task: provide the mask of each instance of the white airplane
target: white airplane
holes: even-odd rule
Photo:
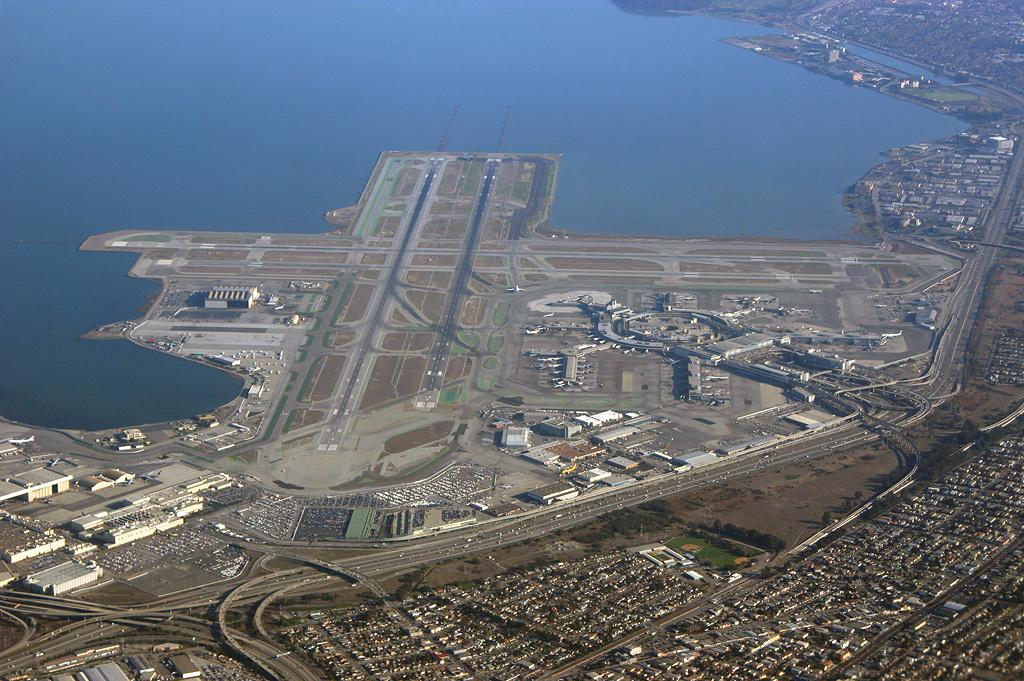
[[[517,293],[523,291],[523,289],[518,285],[515,286],[511,288],[506,289],[507,292]]]
[[[823,290],[819,289],[809,289],[808,292],[814,294],[819,294],[823,293]]]
[[[6,442],[16,445],[26,444],[34,442],[35,437],[34,435],[26,438],[11,438],[6,440]]]

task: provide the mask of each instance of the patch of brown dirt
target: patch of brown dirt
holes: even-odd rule
[[[419,333],[413,332],[395,332],[386,334],[382,340],[382,348],[389,351],[406,352],[420,352],[428,349],[433,338],[432,334],[424,332]]]
[[[368,284],[357,284],[354,289],[346,307],[344,314],[340,320],[345,323],[357,321],[363,318],[364,316],[375,286]]]
[[[402,452],[437,441],[445,437],[451,432],[454,422],[449,420],[441,421],[405,432],[390,438],[384,443],[384,451],[389,454],[394,454]]]
[[[325,410],[321,410],[302,408],[298,408],[291,411],[282,432],[286,433],[304,426],[319,422],[323,420],[326,414]]]
[[[360,409],[368,409],[396,399],[407,397],[415,394],[421,384],[426,364],[425,358],[421,356],[405,356],[381,355],[376,358],[367,386],[360,405]]]

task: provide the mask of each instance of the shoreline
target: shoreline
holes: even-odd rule
[[[816,244],[841,245],[862,245],[885,238],[884,234],[867,234],[867,226],[848,203],[850,189],[881,163],[876,163],[868,168],[840,193],[839,199],[851,220],[841,236],[833,238],[802,239],[798,237],[729,235],[677,236],[666,234],[618,234],[582,231],[554,226],[550,223],[551,208],[557,199],[558,173],[554,177],[551,200],[547,203],[542,214],[528,226],[528,238],[562,237],[570,242],[579,240],[610,241],[626,239],[642,243],[736,244],[741,243],[812,246]],[[163,278],[141,277],[158,283],[160,289],[146,297],[140,306],[140,316],[132,320],[123,320],[85,331],[81,337],[88,340],[127,340],[144,349],[155,349],[131,337],[129,331],[137,322],[146,318],[167,291],[167,282]],[[356,204],[323,211],[321,215],[324,224],[332,229],[322,232],[287,233],[289,238],[298,239],[336,238],[352,239],[353,218],[342,228],[329,218],[339,213],[357,212],[365,197],[361,194]],[[97,248],[93,242],[99,237],[144,232],[181,234],[190,232],[181,228],[169,230],[137,228],[117,230],[88,236],[78,246],[79,251],[134,252],[139,254],[126,276],[139,278],[135,270],[144,255],[136,250]],[[784,32],[790,25],[803,30],[810,30],[787,19],[768,24],[748,19],[704,12],[670,10],[661,16],[710,16]],[[238,401],[250,381],[235,372],[221,368],[225,372],[241,381],[238,396],[214,409],[220,410]],[[64,433],[73,432],[77,429],[65,429],[13,421],[1,413],[0,419],[29,427],[48,429]],[[946,115],[955,115],[950,112],[939,111],[914,100],[879,91],[888,95]],[[200,230],[211,235],[229,235],[236,238],[247,233],[221,230]],[[913,61],[870,45],[861,46],[909,63]],[[562,154],[543,153],[535,156],[561,160]],[[220,368],[185,356],[171,355],[213,368]],[[112,333],[108,329],[119,325],[123,326],[121,333]],[[921,65],[937,72],[946,72],[929,65]],[[167,422],[152,422],[141,425],[148,426],[159,425]],[[461,152],[467,155],[482,154],[487,152]],[[886,154],[892,148],[879,153]],[[826,35],[814,30],[817,35]]]

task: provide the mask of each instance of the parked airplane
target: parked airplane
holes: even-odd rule
[[[514,287],[506,289],[507,292],[516,293],[523,291],[523,289],[518,285],[514,286]]]
[[[34,442],[35,437],[34,435],[26,438],[11,438],[6,440],[6,442],[16,445],[26,444]]]

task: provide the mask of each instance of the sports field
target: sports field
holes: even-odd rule
[[[712,544],[705,539],[694,535],[682,535],[672,538],[664,544],[670,548],[695,555],[698,559],[720,568],[730,568],[746,561],[746,557],[726,550]]]

